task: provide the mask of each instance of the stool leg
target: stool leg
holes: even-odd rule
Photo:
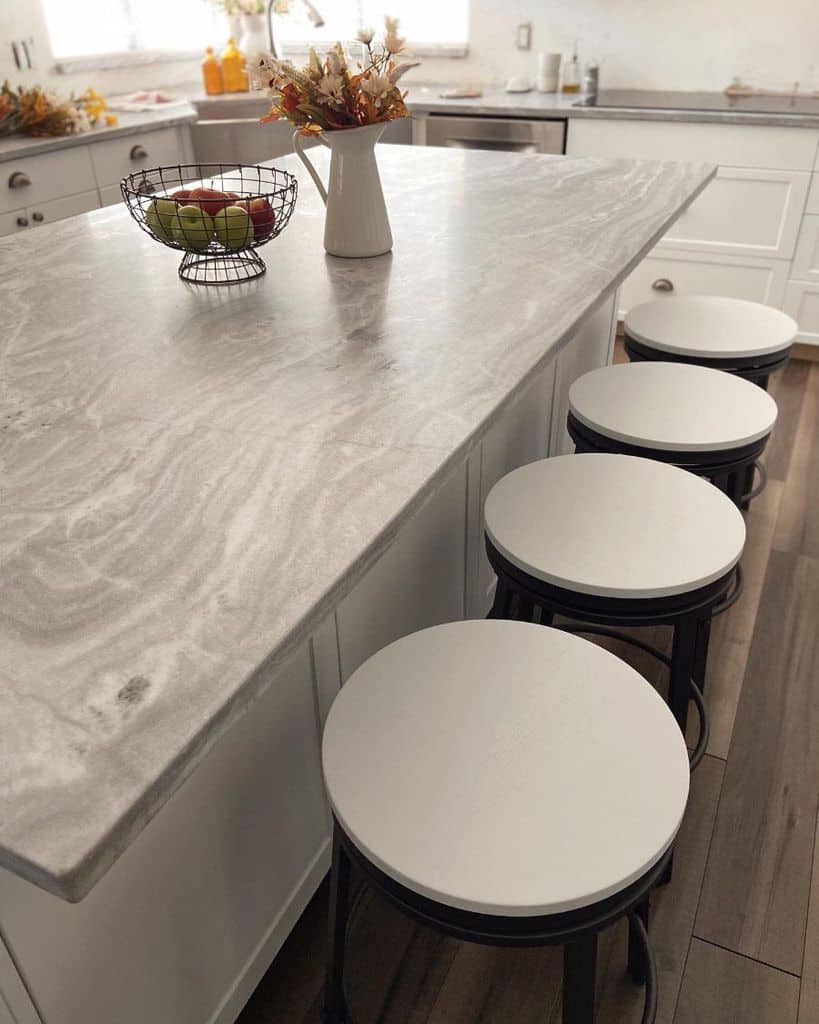
[[[706,671],[711,628],[711,617],[700,621],[698,625],[695,652],[695,661],[692,676],[701,693],[705,692]]]
[[[335,829],[333,839],[333,852],[331,872],[327,969],[324,1006],[322,1017],[323,1024],[345,1024],[347,1017],[343,985],[345,945],[349,906],[350,874],[350,862],[341,844],[337,829]]]
[[[532,599],[519,594],[518,599],[517,617],[519,621],[530,622],[534,622],[535,612],[535,605]]]
[[[512,591],[508,583],[500,577],[498,577],[492,607],[487,617],[490,619],[508,619],[511,611],[513,595]]]
[[[633,927],[629,921],[628,956],[628,973],[634,983],[640,985],[645,985],[647,978],[646,973],[645,952],[642,944]],[[647,895],[642,902],[635,907],[635,912],[642,921],[647,931],[649,924],[649,899]]]
[[[754,486],[755,474],[755,465],[752,461],[746,468],[742,477],[742,488],[740,496],[750,493]],[[750,507],[750,500],[739,501],[741,509],[747,511]]]
[[[597,944],[597,934],[592,932],[580,935],[566,943],[564,947],[564,966],[562,1024],[593,1024],[594,1017]]]

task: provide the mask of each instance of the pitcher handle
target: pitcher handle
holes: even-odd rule
[[[293,143],[296,154],[305,166],[314,182],[325,205],[327,204],[328,194],[326,189],[319,175],[311,161],[309,160],[304,151],[301,133],[298,130],[293,133]],[[324,140],[319,137],[320,141]]]

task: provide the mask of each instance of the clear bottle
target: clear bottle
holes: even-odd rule
[[[243,92],[248,91],[249,87],[248,75],[245,66],[245,58],[237,46],[235,40],[231,37],[221,57],[221,66],[225,92]]]
[[[576,43],[575,45],[573,55],[570,61],[565,64],[563,71],[562,91],[564,94],[579,93],[581,85],[581,71],[578,56],[578,48]]]
[[[203,82],[206,95],[220,95],[224,93],[224,84],[222,70],[220,63],[214,52],[213,47],[207,47],[205,53],[205,57],[202,63],[202,68]]]

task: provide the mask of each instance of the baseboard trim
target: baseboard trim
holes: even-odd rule
[[[795,343],[792,349],[791,358],[809,362],[819,362],[819,345],[808,344],[804,343]]]
[[[331,843],[329,837],[316,855],[297,884],[289,901],[270,925],[208,1023],[213,1024],[233,1024],[279,951],[312,897],[330,868],[331,856]]]

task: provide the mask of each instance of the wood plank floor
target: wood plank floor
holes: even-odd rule
[[[767,457],[770,486],[749,512],[743,599],[714,625],[707,694],[714,721],[709,753],[694,776],[690,805],[677,847],[673,882],[656,896],[651,929],[660,978],[659,1023],[670,1024],[819,1024],[819,495],[819,365],[793,361],[772,383],[781,414]],[[560,1017],[560,950],[509,951],[461,944],[414,925],[369,893],[364,897],[349,951],[348,988],[356,1024],[559,1024]],[[320,1019],[327,890],[322,886],[241,1015],[239,1024],[316,1024]],[[631,1024],[640,1020],[641,994],[624,976],[626,929],[618,924],[602,937],[598,974],[598,1022]],[[621,644],[616,649],[655,682],[656,673],[650,664]]]

